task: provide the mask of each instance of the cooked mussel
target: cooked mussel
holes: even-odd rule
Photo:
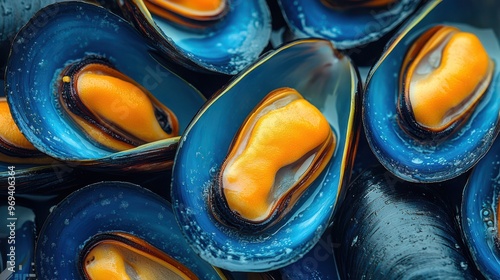
[[[474,3],[467,1],[459,1],[460,7],[451,1],[430,1],[423,6],[421,13],[410,19],[407,25],[403,26],[387,46],[380,59],[369,72],[363,98],[363,122],[368,143],[374,154],[385,167],[395,175],[407,181],[420,182],[438,182],[457,177],[475,165],[491,146],[499,130],[500,92],[498,88],[499,67],[500,51],[497,17],[487,12],[491,9],[496,9],[487,0]],[[480,17],[470,15],[467,10],[473,10],[475,15],[489,15]]]
[[[115,279],[119,276],[128,279],[225,279],[219,271],[196,256],[181,234],[168,202],[157,195],[137,185],[124,182],[108,181],[90,185],[73,192],[55,207],[45,221],[38,238],[35,257],[37,276],[41,279]]]
[[[63,69],[59,77],[59,101],[61,105],[71,118],[93,139],[100,144],[114,151],[127,150],[148,143],[170,138],[178,135],[178,122],[173,112],[155,98],[147,89],[114,68],[109,61],[101,57],[90,56],[84,58],[80,61],[72,63]]]
[[[175,68],[169,68],[158,61],[157,50],[128,23],[102,7],[82,2],[64,2],[49,6],[37,13],[17,35],[13,45],[7,66],[5,85],[7,98],[14,120],[27,139],[40,151],[50,156],[75,166],[119,172],[124,170],[153,171],[171,167],[179,137],[173,137],[181,133],[206,99],[193,87],[174,73]],[[54,15],[46,11],[58,10]],[[38,28],[38,22],[47,23]]]
[[[446,26],[436,26],[423,33],[413,44],[408,51],[402,64],[398,112],[401,119],[401,124],[406,131],[423,141],[437,140],[449,135],[463,124],[472,113],[479,100],[483,97],[491,82],[494,64],[477,36],[469,32],[463,32],[456,27]]]
[[[168,57],[174,62],[199,72],[213,72],[234,75],[256,60],[267,45],[271,34],[271,23],[270,12],[265,0],[250,1],[242,0],[177,1],[141,0],[131,0],[127,1],[116,1],[120,8],[119,12],[127,19],[160,50],[163,56]]]
[[[28,164],[45,164],[55,161],[39,151],[26,139],[17,126],[14,121],[5,97],[0,97],[0,162],[15,164],[21,163]]]
[[[354,145],[357,135],[356,94],[361,89],[357,72],[349,59],[335,50],[329,41],[313,39],[296,41],[271,52],[240,74],[202,108],[182,137],[173,168],[172,183],[172,203],[182,230],[196,252],[213,265],[232,271],[260,272],[280,268],[297,260],[317,242],[330,222],[336,201],[343,184],[348,178],[354,155]],[[229,184],[235,171],[237,179],[246,178],[250,181],[261,175],[267,185],[244,201],[245,191]],[[302,118],[302,114],[317,120],[322,128],[311,130],[308,124],[287,121]],[[273,102],[281,108],[272,111]],[[271,181],[284,183],[271,186]],[[253,213],[254,206],[258,204],[260,208]],[[246,188],[254,191],[250,183]],[[242,163],[246,168],[237,168]]]
[[[294,205],[311,183],[317,178],[329,161],[335,148],[335,139],[329,123],[319,110],[301,96],[296,90],[289,88],[280,88],[269,93],[256,107],[242,125],[229,150],[228,155],[222,166],[218,180],[219,184],[214,184],[210,201],[214,201],[215,213],[221,213],[217,216],[227,221],[229,225],[238,225],[243,230],[251,230],[262,229],[271,225],[288,212],[289,208]],[[303,140],[304,135],[308,136],[308,141]]]

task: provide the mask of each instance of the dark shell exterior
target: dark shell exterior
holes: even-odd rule
[[[336,255],[343,279],[471,279],[475,278],[474,264],[466,258],[466,248],[462,243],[458,228],[455,224],[450,209],[445,208],[444,203],[433,186],[417,185],[403,181],[395,177],[383,168],[379,166],[365,171],[348,187],[345,198],[339,210],[333,229],[334,243],[340,244],[336,251]]]

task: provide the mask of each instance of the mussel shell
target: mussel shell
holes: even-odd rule
[[[488,279],[496,279],[500,278],[500,252],[498,240],[498,215],[497,208],[499,204],[500,186],[500,163],[499,159],[500,149],[500,142],[497,138],[493,146],[483,159],[475,166],[463,191],[462,197],[461,214],[461,224],[465,240],[470,250],[472,257],[481,273]]]
[[[494,17],[477,16],[485,13],[489,9],[496,9],[484,1],[477,2],[461,1],[457,3],[453,1],[433,1],[426,4],[418,14],[399,30],[397,34],[386,47],[385,51],[380,59],[372,68],[368,76],[363,99],[363,122],[368,142],[373,152],[381,163],[391,172],[404,180],[416,182],[435,182],[442,181],[456,177],[470,169],[489,149],[498,133],[500,102],[500,92],[499,87],[500,71],[499,67],[495,67],[492,82],[488,90],[478,103],[474,111],[459,129],[438,144],[428,143],[415,139],[403,130],[398,122],[397,103],[397,98],[399,90],[399,78],[400,68],[408,47],[419,35],[430,27],[439,24],[445,24],[458,27],[463,31],[473,32],[479,37],[493,61],[498,65],[500,61],[500,46],[498,40],[499,25]],[[468,16],[470,10],[475,11],[474,16]]]
[[[116,154],[103,149],[89,140],[86,136],[66,114],[62,114],[60,105],[54,96],[58,74],[67,63],[82,59],[89,55],[103,56],[112,62],[118,70],[140,83],[175,113],[178,119],[181,133],[204,101],[203,96],[193,87],[157,62],[153,56],[156,51],[146,41],[131,25],[105,9],[91,4],[75,2],[66,2],[51,5],[37,13],[17,35],[11,50],[6,72],[6,93],[13,116],[21,131],[37,149],[57,159],[96,169],[104,168],[123,170],[156,170],[171,166],[173,153],[176,149],[179,137],[158,141]],[[138,162],[132,162],[132,158],[143,158]]]
[[[136,27],[141,32],[153,42],[162,50],[164,55],[185,66],[198,71],[212,71],[225,74],[235,74],[256,60],[268,43],[271,32],[271,21],[270,12],[265,0],[248,1],[244,0],[228,0],[229,10],[220,21],[211,26],[200,30],[194,30],[190,28],[183,28],[148,11],[143,0],[133,0],[131,1],[117,1],[120,6],[123,16],[131,21]]]
[[[213,97],[199,112],[187,129],[181,140],[174,165],[172,179],[172,201],[177,218],[185,235],[197,253],[214,265],[232,271],[265,271],[282,267],[298,259],[315,244],[326,229],[331,218],[338,194],[350,171],[353,156],[354,141],[357,136],[356,100],[360,87],[358,73],[348,58],[335,51],[329,41],[312,39],[293,42],[263,57],[257,62],[232,80],[224,89]],[[317,107],[331,124],[332,129],[336,134],[338,144],[331,161],[289,212],[273,226],[261,232],[242,232],[218,222],[213,216],[208,198],[208,193],[221,167],[234,136],[247,116],[260,101],[271,91],[282,87],[295,88],[307,100]]]
[[[346,191],[346,196],[337,213],[333,229],[334,243],[340,246],[335,250],[342,278],[348,279],[474,279],[476,272],[472,263],[467,257],[467,251],[462,243],[459,231],[453,220],[453,214],[438,194],[436,186],[420,184],[414,184],[400,180],[378,165],[365,171],[350,184]]]
[[[168,202],[155,194],[131,183],[121,182],[103,182],[93,184],[74,192],[58,204],[47,218],[40,232],[36,247],[35,259],[37,275],[40,279],[83,279],[80,260],[84,247],[96,235],[112,232],[121,232],[131,234],[147,242],[185,265],[201,279],[220,279],[219,271],[200,259],[190,248],[180,231]]]
[[[328,6],[321,0],[279,0],[283,14],[294,34],[300,38],[305,38],[310,37],[327,39],[332,41],[337,48],[342,49],[352,49],[377,40],[395,28],[411,14],[416,10],[419,5],[419,1],[409,0],[398,1],[385,7],[375,8],[335,9]]]

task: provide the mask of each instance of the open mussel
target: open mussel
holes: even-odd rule
[[[156,170],[170,167],[180,135],[204,101],[203,96],[193,87],[157,61],[154,49],[131,25],[105,9],[91,4],[75,2],[66,2],[49,6],[38,13],[18,34],[13,44],[6,71],[6,94],[14,120],[28,140],[40,151],[59,160],[86,167],[98,169],[106,167],[110,170]],[[40,22],[47,23],[34,32],[33,28]],[[58,10],[56,14],[48,14],[45,9]],[[54,41],[66,42],[54,45]]]
[[[390,171],[404,180],[418,182],[433,182],[442,181],[456,177],[470,169],[489,149],[498,133],[500,103],[498,85],[500,53],[500,46],[498,42],[498,24],[494,17],[470,17],[466,10],[488,9],[488,4],[482,2],[472,4],[464,0],[464,8],[459,9],[450,1],[436,1],[427,3],[420,14],[411,19],[388,44],[385,52],[369,73],[363,102],[363,121],[368,142],[372,150],[382,164]],[[480,10],[476,14],[483,14]]]
[[[168,202],[156,195],[136,185],[123,182],[102,182],[87,186],[71,194],[57,205],[46,220],[40,232],[36,247],[35,257],[37,276],[41,279],[116,279],[173,279],[225,279],[221,272],[196,256],[180,232]]]
[[[500,254],[499,221],[500,214],[499,210],[500,192],[500,163],[499,159],[500,143],[497,138],[493,146],[482,160],[475,166],[463,191],[461,210],[461,225],[465,239],[473,259],[481,273],[488,279],[498,279],[500,276]]]
[[[238,76],[204,106],[183,135],[174,166],[172,182],[172,202],[181,228],[196,252],[213,265],[232,271],[266,271],[285,266],[298,259],[316,243],[329,224],[338,195],[351,167],[355,140],[358,134],[355,116],[357,93],[360,89],[358,74],[348,58],[339,54],[327,40],[303,40],[286,45],[264,57]]]
[[[245,121],[235,137],[219,174],[218,183],[213,186],[210,199],[219,218],[226,219],[229,224],[239,225],[238,228],[256,230],[265,228],[282,218],[306,190],[309,186],[319,175],[330,160],[336,145],[330,125],[326,119],[319,110],[301,96],[296,90],[289,88],[280,88],[269,93],[256,107]],[[303,141],[303,135],[308,135],[308,141]]]
[[[417,9],[420,1],[408,0],[392,1],[394,0],[376,1],[369,0],[365,1],[325,0],[280,0],[281,9],[286,20],[293,33],[299,38],[315,37],[331,40],[338,49],[353,49],[377,40],[395,28]]]
[[[139,31],[161,50],[163,55],[169,57],[175,62],[193,70],[204,72],[208,71],[226,74],[235,74],[256,60],[268,43],[271,32],[271,22],[270,13],[265,0],[250,1],[242,0],[181,1],[135,0],[116,1],[120,7],[120,13],[135,25]]]
[[[467,257],[467,251],[462,242],[458,228],[453,221],[453,214],[444,202],[435,186],[405,182],[393,176],[380,165],[365,171],[350,184],[346,191],[346,196],[337,213],[333,229],[333,242],[339,245],[335,250],[342,279],[474,279],[478,277],[473,264]]]

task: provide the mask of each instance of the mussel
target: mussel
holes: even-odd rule
[[[379,39],[394,29],[400,24],[419,7],[419,1],[411,0],[406,0],[396,1],[390,0],[374,1],[370,0],[366,1],[324,0],[280,0],[281,9],[286,20],[293,33],[299,38],[315,37],[331,40],[338,49],[354,49],[375,41]]]
[[[221,73],[234,75],[257,59],[268,43],[271,31],[271,22],[270,13],[265,0],[250,1],[242,0],[179,1],[139,0],[132,0],[128,1],[117,1],[121,14],[131,22],[146,37],[162,51],[162,55],[171,58],[174,62],[196,71]]]
[[[42,279],[108,279],[119,276],[135,279],[224,279],[223,274],[196,256],[180,232],[168,202],[156,195],[134,184],[122,182],[100,182],[83,188],[71,194],[57,205],[46,220],[40,232],[36,247],[35,257],[37,276]]]
[[[232,271],[266,271],[285,266],[298,259],[316,243],[329,224],[337,197],[343,184],[347,179],[354,155],[354,144],[357,136],[356,101],[360,86],[358,74],[350,60],[333,49],[331,43],[325,40],[303,40],[294,42],[268,54],[239,75],[203,107],[183,135],[176,157],[172,178],[172,203],[181,228],[195,251],[206,260],[216,266]],[[246,177],[250,181],[261,173],[266,180],[280,182],[273,186],[267,185],[264,191],[251,194],[245,203],[245,191],[225,183],[230,181],[234,170],[238,179]],[[290,118],[300,118],[301,112],[295,116],[287,110],[295,110],[295,105],[311,115],[323,128],[313,132],[301,124],[287,123]],[[258,211],[247,211],[249,204],[261,207]],[[248,168],[242,169],[236,167],[244,161]],[[276,148],[269,149],[273,141]],[[243,142],[253,143],[250,147]]]
[[[481,273],[488,279],[498,279],[500,276],[500,258],[499,219],[500,192],[499,183],[500,168],[499,163],[500,141],[497,139],[492,147],[483,159],[475,166],[463,191],[460,215],[461,226],[466,244],[467,244],[473,259]]]
[[[84,167],[96,169],[153,171],[171,166],[180,134],[205,100],[199,92],[156,60],[156,50],[129,24],[107,10],[92,4],[76,2],[65,2],[48,6],[37,14],[16,36],[8,62],[6,74],[6,95],[16,124],[29,141],[40,151],[62,161]],[[40,22],[47,23],[33,33],[33,28]],[[57,10],[56,15],[48,14],[45,10]],[[65,44],[53,44],[54,40]]]
[[[500,92],[498,88],[500,49],[497,36],[498,26],[494,17],[470,17],[466,11],[479,9],[477,15],[488,9],[488,3],[471,3],[463,0],[465,7],[459,9],[450,1],[430,1],[423,7],[422,13],[411,19],[398,33],[386,47],[386,51],[370,71],[367,80],[363,102],[363,121],[368,142],[373,152],[381,163],[391,172],[404,180],[416,182],[437,182],[454,178],[470,169],[490,148],[499,130]]]
[[[333,242],[340,245],[335,250],[342,279],[474,279],[479,277],[472,262],[467,258],[467,250],[462,242],[458,228],[454,222],[452,213],[443,200],[437,190],[438,186],[411,183],[400,180],[379,165],[365,171],[352,182],[347,189],[345,198],[336,214],[337,218],[333,226]]]
[[[230,224],[234,224],[243,230],[248,229],[255,231],[270,226],[288,212],[291,205],[295,205],[297,201],[313,181],[317,178],[329,161],[336,147],[335,138],[329,123],[319,110],[306,100],[295,90],[291,88],[279,88],[268,94],[255,108],[242,125],[232,143],[227,156],[222,165],[218,180],[218,184],[214,184],[211,193],[210,201],[213,201],[214,213],[220,213],[217,217],[224,219]],[[308,141],[303,141],[303,135],[308,135]]]
[[[479,100],[483,97],[491,83],[494,65],[480,40],[472,33],[462,31],[455,27],[440,25],[428,29],[415,41],[406,54],[401,68],[398,110],[401,125],[407,132],[424,141],[435,141],[449,135],[463,124],[472,113]]]

